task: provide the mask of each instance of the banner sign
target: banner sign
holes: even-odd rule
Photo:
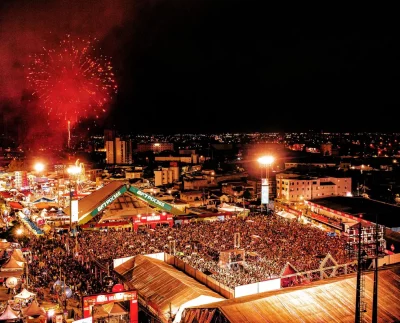
[[[133,186],[132,185],[129,189],[130,193],[131,192],[145,201],[151,204],[156,207],[160,207],[165,210],[169,212],[172,210],[172,206],[167,203],[160,200],[159,200],[153,196],[144,192]]]
[[[261,184],[261,203],[264,204],[268,204],[269,202],[269,191],[268,180],[266,178],[262,178]]]
[[[130,305],[130,318],[129,323],[138,323],[138,299],[136,290],[127,291],[114,293],[105,293],[83,296],[82,300],[83,310],[83,318],[93,317],[94,306],[107,304],[116,302],[129,301]]]
[[[124,184],[124,186],[119,189],[119,190],[115,192],[110,196],[101,204],[91,212],[91,216],[93,217],[103,210],[115,200],[120,196],[127,191],[127,188]]]
[[[71,219],[72,223],[74,222],[78,222],[78,211],[79,213],[78,206],[78,200],[71,200]]]
[[[138,217],[134,219],[134,222],[137,223],[147,223],[163,221],[169,221],[173,220],[173,219],[172,215],[168,214],[158,214],[154,215],[142,215],[139,219]]]

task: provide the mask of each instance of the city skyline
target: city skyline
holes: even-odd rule
[[[104,1],[86,1],[72,7],[56,0],[45,3],[20,0],[3,1],[1,26],[4,43],[0,56],[3,79],[0,83],[2,114],[12,128],[24,122],[34,128],[45,116],[40,111],[40,102],[35,102],[26,80],[28,56],[41,51],[41,46],[53,38],[63,38],[67,33],[79,37],[93,37],[98,39],[102,52],[111,58],[119,89],[107,106],[105,114],[96,120],[96,127],[113,128],[124,132],[147,133],[196,132],[241,132],[304,131],[311,129],[318,131],[397,131],[396,119],[389,116],[398,105],[395,88],[398,83],[397,37],[389,19],[384,22],[366,24],[357,18],[343,19],[340,24],[314,19],[310,20],[267,8],[261,1],[172,1],[132,2],[124,0]],[[88,129],[94,125],[83,119],[81,124]]]

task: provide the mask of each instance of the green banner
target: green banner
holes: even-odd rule
[[[90,213],[91,216],[93,217],[103,210],[115,200],[120,196],[127,191],[127,188],[124,184],[119,190],[115,192],[110,196],[99,206]]]
[[[131,192],[145,201],[156,207],[159,207],[163,209],[168,212],[171,212],[172,208],[173,207],[169,204],[160,200],[159,200],[151,195],[144,192],[133,186],[130,186],[129,191]]]

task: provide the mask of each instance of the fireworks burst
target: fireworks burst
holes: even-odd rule
[[[96,50],[93,44],[96,40],[91,41],[78,38],[74,40],[68,35],[55,48],[49,49],[43,48],[43,53],[31,55],[31,61],[29,66],[27,78],[39,100],[40,104],[46,109],[48,114],[58,119],[63,118],[66,120],[77,121],[83,118],[99,118],[100,114],[105,111],[105,107],[111,100],[113,94],[117,92],[117,86],[111,64],[110,59],[104,55],[95,56]]]

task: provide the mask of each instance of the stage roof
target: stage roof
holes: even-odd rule
[[[400,207],[398,206],[374,200],[361,197],[353,197],[334,196],[330,197],[309,200],[309,202],[341,212],[343,212],[355,216],[362,214],[362,218],[375,223],[376,221],[376,215],[378,215],[378,223],[387,227],[390,228],[400,227]]]
[[[297,322],[354,322],[355,316],[356,290],[356,273],[347,276],[319,281],[308,285],[288,288],[224,301],[185,309],[182,323],[195,323],[202,317],[207,317],[210,322],[215,322],[218,316],[225,318],[221,322],[241,323],[246,322],[259,323],[272,322],[276,323]],[[396,322],[400,320],[400,266],[379,270],[378,289],[378,322]],[[367,305],[364,320],[371,322],[373,297],[373,272],[365,275],[365,301]]]

